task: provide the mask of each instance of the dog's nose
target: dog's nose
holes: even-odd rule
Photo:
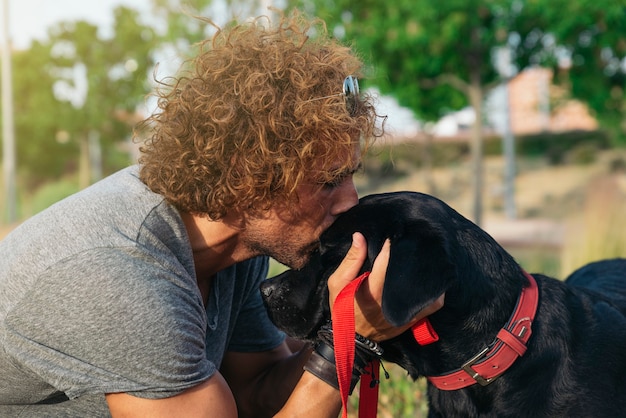
[[[263,282],[260,287],[260,292],[261,290],[262,297],[266,299],[271,297],[272,293],[273,293],[274,287],[271,283],[267,282]]]

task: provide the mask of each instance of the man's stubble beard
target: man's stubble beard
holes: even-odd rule
[[[306,245],[301,245],[295,248],[294,243],[286,242],[283,240],[277,240],[271,243],[267,238],[263,239],[252,239],[252,237],[247,237],[245,244],[254,254],[268,256],[274,259],[280,263],[292,269],[301,269],[309,260],[313,252],[319,248],[319,241],[314,242]]]

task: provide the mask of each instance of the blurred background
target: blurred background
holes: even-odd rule
[[[387,137],[371,149],[356,183],[362,195],[381,191],[414,190],[436,195],[492,234],[529,272],[541,271],[561,279],[588,261],[626,255],[626,3],[622,0],[327,0],[98,0],[2,0],[2,120],[2,183],[0,187],[0,238],[24,220],[58,200],[137,160],[137,145],[131,140],[137,123],[156,109],[149,95],[159,80],[173,74],[184,60],[194,54],[194,43],[211,35],[212,28],[194,19],[194,15],[209,17],[217,23],[296,8],[324,19],[333,35],[356,49],[367,65],[361,88],[378,98],[381,113],[387,114]],[[384,382],[379,416],[420,416],[426,412],[421,386],[406,382],[400,370],[398,379]]]

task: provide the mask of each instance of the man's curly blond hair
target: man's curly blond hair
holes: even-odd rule
[[[263,17],[241,24],[234,23],[218,29],[214,37],[199,44],[199,54],[184,65],[179,75],[162,81],[157,93],[159,111],[143,122],[152,128],[151,135],[142,148],[140,177],[153,191],[162,195],[181,211],[205,215],[214,220],[222,219],[232,208],[255,214],[276,205],[297,201],[296,187],[304,182],[327,183],[353,169],[355,147],[367,147],[375,137],[382,135],[382,127],[376,123],[377,115],[370,96],[360,95],[352,112],[348,112],[342,90],[343,81],[347,75],[360,76],[362,64],[349,48],[332,39],[321,21],[307,19],[297,12],[280,17],[278,25],[272,27],[268,18]]]

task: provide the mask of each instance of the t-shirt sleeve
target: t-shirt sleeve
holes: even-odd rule
[[[215,365],[206,359],[205,348],[206,319],[200,298],[192,278],[181,268],[164,268],[155,260],[133,248],[125,249],[108,248],[90,251],[57,264],[42,275],[33,289],[9,314],[6,320],[5,350],[21,364],[67,395],[71,399],[82,395],[96,393],[127,392],[137,396],[149,398],[162,398],[175,395],[209,378],[215,371]]]
[[[241,266],[236,273],[246,284],[246,292],[242,294],[243,300],[242,308],[239,312],[231,339],[228,347],[228,351],[243,352],[256,352],[265,351],[275,348],[285,340],[285,334],[277,329],[271,321],[262,300],[260,289],[260,285],[267,276],[268,266],[268,257],[258,257],[249,261],[245,266]]]

